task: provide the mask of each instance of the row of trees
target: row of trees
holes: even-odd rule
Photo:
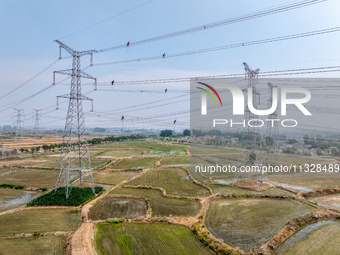
[[[163,130],[160,132],[160,136],[163,137],[169,137],[174,135],[172,130],[166,129],[167,130]],[[185,129],[182,134],[184,135],[182,136],[190,136],[190,131],[189,129]],[[181,136],[181,134],[180,134],[176,136]]]
[[[94,138],[90,140],[88,140],[88,144],[94,145],[95,144],[99,144],[103,142],[110,142],[128,140],[133,140],[145,138],[144,136],[138,135],[129,135],[131,136],[127,136],[115,137],[114,136],[103,138]],[[42,148],[45,152],[46,151],[50,150],[53,151],[57,148],[65,147],[68,145],[65,143],[58,143],[60,144],[54,143],[56,144],[49,144],[51,145],[46,144],[37,147],[33,147],[29,149],[25,148],[21,148],[20,150],[23,154],[24,152],[28,153],[31,152],[32,154],[35,152],[39,152]],[[78,144],[74,143],[73,142],[72,146],[76,146]],[[84,142],[81,142],[81,144],[84,144]],[[0,155],[1,157],[1,153]]]

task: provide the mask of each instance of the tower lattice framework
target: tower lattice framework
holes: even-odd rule
[[[69,102],[63,138],[63,146],[62,146],[56,183],[55,188],[55,192],[60,186],[65,186],[66,192],[66,198],[68,198],[71,192],[73,184],[77,181],[79,181],[79,187],[83,187],[84,180],[87,181],[94,192],[94,188],[90,157],[86,134],[82,100],[90,100],[93,104],[93,100],[82,94],[81,89],[81,78],[94,79],[96,86],[96,78],[95,78],[81,70],[80,57],[87,55],[91,55],[91,66],[92,64],[92,55],[96,50],[80,51],[76,51],[61,42],[56,40],[60,47],[60,59],[61,57],[61,48],[65,49],[73,58],[72,65],[72,69],[63,70],[54,72],[53,80],[53,84],[55,84],[55,74],[57,73],[71,76],[71,86],[69,94],[62,95],[57,97],[57,110],[59,98],[68,98]]]
[[[238,157],[238,170],[242,166],[260,166],[264,161],[266,157],[266,153],[262,150],[261,145],[261,136],[259,127],[252,127],[259,124],[255,122],[259,117],[250,111],[249,107],[245,107],[245,112],[244,121],[245,125],[242,136],[240,142],[242,150]],[[245,102],[245,105],[247,105],[248,92],[248,88],[252,88],[252,100],[253,106],[256,110],[260,101],[260,94],[256,87],[258,75],[260,69],[253,70],[248,64],[244,62],[243,64],[245,69],[246,75],[248,82],[247,88],[243,90]],[[250,180],[259,190],[260,175],[262,174],[258,172],[242,172],[238,171],[234,176],[234,184],[240,180]],[[254,122],[252,126],[248,125],[249,120],[252,120]]]
[[[41,115],[40,113],[41,109],[32,109],[35,111],[34,118],[34,127],[33,132],[36,138],[37,136],[38,138],[40,131],[40,125]]]
[[[16,117],[16,122],[15,120],[14,125],[16,125],[15,134],[15,139],[23,139],[22,124],[23,126],[24,120],[24,109],[20,109],[14,108],[14,110],[16,114],[14,117]]]
[[[267,144],[267,154],[265,162],[266,165],[270,164],[271,162],[277,165],[281,163],[281,156],[279,153],[279,138],[280,134],[279,131],[279,127],[277,115],[277,108],[273,113],[268,115],[268,119],[270,120],[267,124],[267,128],[266,137],[271,137],[272,139],[273,144]],[[268,83],[268,88],[270,95],[270,96],[267,102],[268,102],[268,107],[271,107],[273,103],[273,93],[274,95],[273,90],[276,90],[276,94],[277,92],[278,86],[275,86],[270,83]]]

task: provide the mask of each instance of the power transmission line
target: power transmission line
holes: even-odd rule
[[[136,46],[144,44],[162,40],[184,35],[215,28],[236,23],[244,21],[262,17],[279,13],[296,9],[323,2],[327,0],[306,0],[295,3],[284,4],[274,8],[273,7],[260,11],[255,12],[248,14],[242,15],[232,18],[207,24],[166,34],[134,42],[128,42],[128,44],[124,44],[99,50],[95,53],[97,53],[114,50],[121,49],[128,47]]]
[[[125,60],[106,62],[94,64],[95,66],[110,65],[129,63],[145,61],[156,60],[160,59],[178,57],[209,52],[229,49],[248,46],[261,44],[274,42],[287,40],[300,38],[318,35],[336,32],[340,31],[340,27],[335,27],[333,28],[325,29],[308,32],[290,35],[271,38],[240,43],[209,48],[184,52],[162,55],[140,58]]]
[[[107,21],[122,15],[126,13],[136,9],[154,1],[155,0],[151,0],[149,1],[144,3],[127,10],[117,14],[113,16],[99,22],[87,27],[72,33],[68,35],[61,38],[59,39],[63,39],[79,33],[96,26],[105,22],[107,22]]]

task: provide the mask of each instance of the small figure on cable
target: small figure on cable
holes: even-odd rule
[[[124,116],[122,116],[121,121],[125,120],[124,119]]]
[[[165,53],[161,56],[164,58],[165,58]]]
[[[167,93],[167,89],[165,89],[165,93]]]
[[[114,80],[112,80],[111,84],[114,85]]]
[[[129,47],[130,43],[131,42],[127,42],[127,45],[125,46]]]
[[[174,121],[174,124],[176,124],[176,118]]]

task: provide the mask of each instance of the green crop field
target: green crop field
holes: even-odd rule
[[[152,212],[152,216],[169,216],[170,214],[174,216],[194,216],[198,214],[200,207],[199,202],[191,200],[183,199],[169,198],[163,197],[161,192],[157,190],[147,189],[123,188],[115,189],[109,194],[133,195],[136,196],[141,196],[149,199],[151,204]]]
[[[258,246],[276,234],[286,223],[294,218],[307,214],[315,210],[313,207],[295,201],[274,199],[219,199],[211,201],[207,215],[206,224],[211,232],[217,237],[222,239],[227,243],[239,247],[244,250],[248,250],[257,246]]]
[[[0,212],[1,212],[13,209],[21,206],[26,204],[35,198],[43,194],[42,192],[33,191],[29,191],[21,189],[1,188],[0,189]]]
[[[177,195],[196,197],[203,196],[207,196],[210,194],[208,190],[192,182],[185,171],[181,169],[159,169],[151,169],[149,170],[141,176],[135,179],[128,183],[130,185],[136,185],[134,186],[141,185],[146,186],[161,187],[165,189],[168,194]]]
[[[40,233],[60,231],[70,231],[74,230],[78,223],[79,219],[79,211],[74,211],[67,209],[32,209],[28,210],[25,210],[9,214],[0,215],[0,236],[6,236],[15,233],[15,234],[39,232]]]
[[[12,238],[0,239],[0,254],[32,255],[66,255],[66,242],[67,236],[45,236],[43,237],[32,237],[16,238]]]
[[[340,254],[340,244],[339,246],[340,238],[340,226],[339,222],[330,222],[330,224],[325,225],[318,228],[312,231],[305,236],[304,237],[305,233],[299,234],[305,230],[301,230],[290,238],[284,243],[280,246],[278,250],[280,255],[291,255],[300,254],[317,255],[321,254],[330,255]]]
[[[227,194],[243,195],[248,194],[254,195],[257,194],[276,195],[282,195],[291,196],[296,195],[292,193],[278,188],[271,188],[265,191],[255,191],[244,189],[239,188],[235,187],[231,187],[222,185],[215,184],[211,184],[210,187],[213,191],[214,193]]]
[[[109,172],[102,171],[100,172],[94,172],[93,175],[93,179],[94,183],[106,184],[111,185],[115,185],[122,182],[122,181],[131,179],[131,178],[137,174],[139,173],[137,172],[128,171],[124,172]]]
[[[34,170],[29,170],[19,171],[12,174],[8,174],[1,176],[0,177],[0,184],[5,183],[19,185],[23,185],[27,187],[41,188],[46,187],[46,188],[50,188],[54,187],[56,180],[57,175],[57,171],[55,170],[38,170],[32,169]]]
[[[133,218],[138,216],[145,215],[147,210],[147,206],[145,201],[138,199],[127,198],[123,198],[111,197],[109,196],[102,199],[95,203],[95,204],[90,210],[88,215],[90,219],[95,220],[104,220],[110,218]]]
[[[190,164],[190,157],[167,157],[161,160],[161,165],[166,166],[170,166],[168,165],[174,166],[178,166],[176,165],[183,166],[189,166]]]
[[[98,224],[95,236],[95,245],[96,249],[99,254],[112,254],[112,250],[116,254],[146,254],[150,255],[169,254],[181,254],[194,255],[198,254],[202,255],[207,254],[212,254],[208,248],[202,246],[190,230],[189,228],[177,225],[161,224],[155,224],[131,223],[129,224]]]
[[[147,168],[154,167],[154,163],[160,158],[131,158],[129,159],[125,159],[120,162],[116,165],[111,168],[113,169],[130,169]]]

